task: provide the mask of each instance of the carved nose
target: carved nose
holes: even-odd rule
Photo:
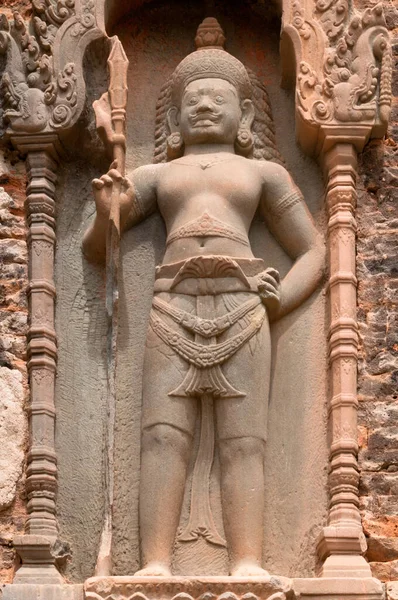
[[[210,98],[204,97],[203,97],[200,102],[197,108],[198,111],[202,112],[209,111],[211,108],[211,102]]]

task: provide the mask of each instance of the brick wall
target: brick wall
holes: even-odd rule
[[[28,386],[26,362],[27,302],[26,294],[27,280],[27,257],[26,230],[24,210],[25,188],[25,167],[21,162],[13,166],[9,160],[0,158],[0,387],[1,391],[0,398],[0,582],[11,582],[17,558],[12,547],[12,539],[14,534],[23,532],[26,515],[26,504],[24,494],[23,474],[27,445],[27,418],[25,409],[28,399]]]
[[[359,160],[358,203],[357,215],[358,225],[357,253],[358,299],[358,315],[361,340],[359,370],[359,425],[361,478],[360,491],[364,530],[368,540],[367,558],[371,563],[373,575],[384,581],[398,579],[398,69],[398,11],[391,2],[384,2],[387,24],[390,30],[393,49],[393,105],[391,122],[386,140],[369,142]],[[377,3],[357,0],[357,6],[364,8]]]

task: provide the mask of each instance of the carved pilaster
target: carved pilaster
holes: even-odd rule
[[[27,208],[29,231],[28,241],[30,254],[29,275],[29,295],[30,321],[28,351],[28,364],[31,391],[30,422],[31,443],[28,459],[27,479],[28,509],[29,515],[27,525],[29,533],[49,536],[55,538],[57,534],[57,527],[55,513],[56,475],[56,459],[54,447],[54,423],[55,419],[54,396],[54,384],[57,352],[54,319],[55,289],[53,275],[55,232],[55,206],[54,197],[57,165],[45,150],[28,153],[28,169]]]
[[[358,494],[359,472],[357,461],[357,344],[355,254],[356,155],[371,137],[382,137],[386,130],[391,102],[391,51],[382,2],[360,12],[354,8],[352,0],[325,2],[321,0],[286,0],[283,4],[281,51],[284,85],[296,81],[296,130],[298,139],[305,152],[320,159],[325,171],[330,271],[329,289],[330,309],[329,349],[331,378],[331,396],[329,404],[330,438],[330,502],[328,524],[324,529],[318,544],[319,554],[324,563],[320,574],[324,577],[371,577],[371,570],[362,555],[366,547],[360,519]]]
[[[55,568],[52,547],[58,533],[56,513],[57,470],[54,434],[55,416],[54,391],[57,351],[54,323],[55,296],[54,273],[55,219],[55,203],[54,199],[56,179],[57,157],[54,147],[56,135],[13,138],[14,144],[27,154],[27,168],[28,178],[26,208],[29,231],[28,235],[29,255],[29,303],[30,325],[28,335],[28,366],[30,381],[30,443],[28,458],[26,488],[28,500],[28,516],[26,524],[27,535],[15,538],[14,543],[23,561],[23,566],[16,574],[15,583],[41,582],[58,583],[63,580]]]
[[[330,326],[329,333],[329,353],[331,376],[331,398],[329,406],[330,440],[330,472],[329,476],[330,500],[328,524],[320,538],[318,548],[321,558],[326,560],[320,573],[324,576],[371,576],[371,570],[362,555],[366,548],[365,538],[362,530],[358,496],[359,474],[357,459],[358,446],[357,439],[357,362],[358,331],[356,312],[355,241],[356,227],[355,215],[356,199],[356,173],[357,155],[354,146],[348,143],[337,143],[324,155],[324,165],[327,177],[326,204],[328,213]]]

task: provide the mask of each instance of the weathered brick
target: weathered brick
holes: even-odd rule
[[[368,544],[367,557],[369,561],[374,562],[383,562],[397,560],[398,558],[398,538],[385,538],[373,537],[368,540]]]

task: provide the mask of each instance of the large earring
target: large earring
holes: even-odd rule
[[[183,140],[181,134],[178,132],[174,132],[168,136],[167,141],[167,156],[169,160],[172,160],[181,157],[182,153],[183,145]]]
[[[238,131],[235,143],[236,149],[238,153],[244,156],[248,156],[253,151],[254,140],[252,132],[246,127],[241,126]]]

